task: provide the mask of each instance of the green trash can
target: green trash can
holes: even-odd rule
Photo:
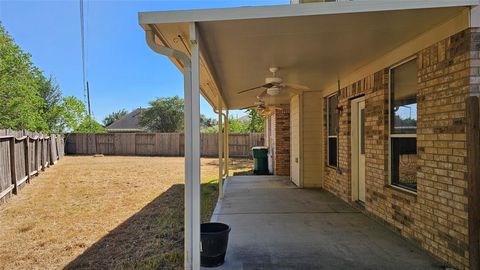
[[[254,174],[257,175],[265,175],[269,174],[268,167],[268,147],[262,146],[257,146],[252,148],[253,157],[254,161]]]

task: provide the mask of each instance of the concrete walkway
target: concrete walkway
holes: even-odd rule
[[[226,182],[224,198],[218,205],[211,220],[228,224],[232,227],[225,264],[215,269],[388,269],[442,269],[441,264],[424,252],[329,193],[318,189],[298,189],[285,178],[272,176],[237,176],[229,178]]]

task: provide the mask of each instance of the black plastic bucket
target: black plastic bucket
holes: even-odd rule
[[[222,265],[224,261],[227,248],[228,242],[229,233],[231,230],[230,226],[222,223],[205,223],[201,224],[201,242],[202,246],[201,253],[201,266],[206,267],[214,267]]]

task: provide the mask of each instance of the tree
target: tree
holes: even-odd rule
[[[109,125],[118,120],[122,118],[129,113],[124,109],[123,109],[115,112],[113,112],[111,113],[104,118],[102,122],[105,127],[109,126]]]
[[[264,118],[254,109],[248,109],[247,112],[249,116],[249,120],[247,126],[248,131],[252,133],[259,132],[263,132],[264,130]]]
[[[63,103],[62,93],[59,86],[51,75],[48,79],[42,76],[39,79],[38,88],[39,96],[43,99],[43,103],[41,107],[41,111],[42,117],[46,122],[49,131],[53,133],[63,132],[64,131],[61,126],[62,113],[64,112]]]
[[[208,129],[217,126],[218,123],[217,120],[210,118],[202,114],[200,116],[200,128],[203,129]]]
[[[70,96],[63,98],[61,109],[62,107],[61,118],[59,124],[59,129],[63,132],[69,132],[78,130],[81,123],[83,123],[86,117],[86,108],[84,103],[74,96]]]
[[[248,126],[248,121],[242,121],[236,118],[230,117],[229,122],[229,132],[232,133],[249,133]]]
[[[157,98],[149,103],[150,107],[142,111],[140,119],[140,125],[152,131],[165,132],[181,132],[183,128],[184,112],[184,100],[177,96],[172,97]]]
[[[38,88],[39,79],[43,76],[39,70],[33,65],[30,59],[30,55],[22,51],[21,49],[8,34],[4,28],[0,24],[0,128],[25,129],[44,132],[48,130],[47,122],[42,118],[41,111],[43,101],[37,90]]]
[[[91,115],[87,115],[77,128],[73,131],[76,133],[106,133],[107,131],[103,126],[94,119]]]

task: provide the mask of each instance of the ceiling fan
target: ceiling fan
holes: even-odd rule
[[[282,78],[276,76],[278,69],[277,67],[270,67],[269,70],[274,76],[265,78],[265,84],[247,89],[237,92],[237,94],[241,94],[247,92],[262,88],[266,89],[257,97],[260,99],[266,95],[275,96],[279,94],[284,90],[286,90],[294,94],[299,94],[304,91],[309,89],[308,87],[300,85],[294,84],[284,83]]]
[[[260,99],[258,100],[260,101],[255,102],[254,105],[242,108],[240,109],[254,109],[258,111],[262,116],[266,117],[270,115],[276,110],[283,110],[281,109],[283,108],[272,105],[266,105],[264,101]]]

